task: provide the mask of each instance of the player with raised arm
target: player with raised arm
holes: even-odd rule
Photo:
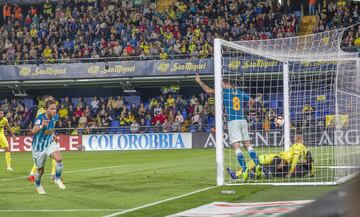
[[[246,118],[244,114],[244,102],[253,103],[253,99],[240,88],[231,85],[229,81],[223,79],[222,83],[223,91],[223,100],[228,122],[227,123],[230,143],[235,151],[236,157],[242,169],[242,179],[247,180],[250,176],[255,176],[254,171],[248,169],[246,163],[244,155],[240,149],[241,145],[247,150],[257,169],[258,169],[258,159],[256,153],[254,149],[250,143],[250,137],[248,131],[248,124]],[[206,93],[211,94],[215,94],[215,90],[203,83],[199,75],[197,73],[195,80],[202,88]],[[227,168],[228,173],[230,174],[231,178],[236,179],[238,178],[236,174],[229,168]]]
[[[47,156],[53,158],[56,162],[55,182],[60,189],[65,189],[65,185],[61,182],[61,175],[63,167],[62,158],[56,139],[54,132],[55,124],[58,119],[56,102],[53,100],[48,100],[45,105],[46,112],[38,116],[35,121],[34,126],[31,132],[34,136],[32,144],[32,154],[34,162],[37,168],[35,175],[35,185],[36,189],[39,194],[46,194],[41,184],[41,177],[44,172],[44,167],[46,160]]]
[[[4,150],[5,152],[5,156],[7,168],[7,171],[13,171],[13,169],[11,167],[11,156],[8,142],[7,141],[5,135],[4,130],[6,127],[9,131],[13,139],[15,139],[15,136],[11,129],[11,128],[8,122],[7,118],[4,117],[4,111],[0,109],[0,148]]]
[[[53,96],[48,95],[44,95],[40,101],[39,99],[38,111],[37,109],[36,115],[34,118],[34,119],[40,115],[40,114],[44,114],[46,112],[45,107],[45,103],[50,100],[55,100]],[[29,181],[34,182],[35,178],[36,166],[37,165],[33,164],[32,168],[27,178]],[[56,161],[53,158],[52,162],[51,177],[53,179],[55,179]]]

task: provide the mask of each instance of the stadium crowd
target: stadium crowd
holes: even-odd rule
[[[5,4],[3,8],[3,23],[0,29],[0,50],[2,63],[28,63],[32,61],[36,63],[46,63],[65,62],[80,58],[88,59],[101,58],[128,58],[133,56],[143,58],[205,58],[212,55],[212,41],[216,36],[228,40],[252,40],[295,36],[300,18],[302,14],[300,4],[295,1],[289,0],[282,6],[275,1],[236,1],[228,0],[224,2],[220,0],[202,1],[187,0],[178,2],[171,6],[169,10],[161,12],[156,9],[156,5],[147,3],[140,7],[134,6],[132,1],[84,0],[60,0],[55,4],[46,2],[42,5],[29,6]],[[318,15],[319,21],[313,32],[319,32],[350,25],[358,22],[359,9],[357,4],[345,4],[345,1],[317,1],[311,0],[309,4],[309,13]],[[354,50],[360,47],[360,31],[358,27],[354,27],[344,39],[343,46]]]
[[[103,58],[136,56],[141,57],[156,57],[162,59],[187,57],[196,58],[206,58],[212,54],[212,42],[215,37],[219,37],[229,40],[250,40],[294,36],[301,13],[299,8],[287,6],[282,7],[275,1],[224,1],[220,0],[202,1],[187,0],[178,2],[171,6],[168,11],[161,12],[156,9],[156,5],[148,3],[139,7],[133,5],[133,1],[83,0],[59,0],[56,4],[52,4],[47,1],[43,5],[31,6],[28,11],[23,5],[14,5],[6,4],[3,8],[3,24],[0,29],[0,47],[1,59],[3,63],[15,62],[20,63],[27,63],[31,61],[54,63],[60,61],[65,62],[75,58]]]
[[[336,2],[330,2],[326,4],[319,10],[318,19],[318,24],[314,30],[315,33],[320,32],[351,26],[359,22],[359,7],[358,3],[346,4],[345,1],[338,1]],[[342,48],[347,51],[359,51],[360,47],[360,30],[359,25],[355,25],[345,32],[342,43]]]
[[[74,59],[83,58],[88,60],[100,58],[128,58],[132,57],[149,58],[205,58],[212,55],[212,41],[216,36],[229,40],[252,40],[295,36],[302,13],[300,1],[288,0],[282,7],[275,1],[268,0],[264,1],[255,0],[251,1],[221,0],[198,1],[192,0],[179,1],[163,12],[157,10],[154,4],[146,3],[140,7],[133,5],[133,1],[83,0],[59,0],[55,5],[47,1],[41,5],[27,5],[5,4],[3,8],[3,22],[0,28],[0,42],[1,64],[26,63],[33,61],[40,63],[68,62]],[[214,97],[203,94],[191,97],[174,94],[160,96],[150,99],[143,99],[143,103],[138,105],[125,105],[123,97],[95,98],[89,102],[78,99],[76,103],[68,98],[59,100],[59,128],[80,128],[82,133],[92,132],[90,128],[109,127],[125,127],[126,131],[141,132],[150,128],[156,132],[210,130],[210,126],[214,124]],[[317,15],[319,23],[313,32],[319,32],[351,25],[358,22],[359,7],[355,4],[348,5],[341,1],[310,1],[309,13]],[[250,128],[260,130],[269,130],[274,127],[272,120],[279,112],[275,109],[279,105],[270,105],[264,102],[264,97],[259,93],[254,96],[256,103],[247,110]],[[4,100],[1,105],[15,131],[19,131],[24,119],[32,112],[21,100]],[[344,37],[343,46],[351,51],[360,48],[360,28],[354,27]]]
[[[73,132],[65,129],[65,133],[96,133],[95,130],[100,132],[98,128],[113,128],[124,133],[131,133],[155,131],[158,132],[181,132],[204,130],[210,130],[210,125],[214,125],[214,98],[211,96],[206,96],[202,93],[197,97],[193,96],[188,99],[181,95],[174,96],[170,94],[166,96],[162,95],[156,98],[152,98],[138,105],[133,104],[131,105],[126,104],[121,96],[104,98],[105,97],[96,97],[86,102],[82,97],[72,101],[69,97],[59,100],[59,111],[58,109],[59,120],[57,128],[66,128],[77,129]],[[31,116],[32,111],[21,100],[11,99],[13,100],[4,99],[0,107],[5,113],[7,118],[15,133],[19,133],[21,124],[26,118]],[[27,128],[32,128],[31,123]]]
[[[79,133],[83,134],[98,133],[108,130],[115,133],[170,132],[192,132],[205,131],[209,132],[215,123],[214,113],[215,111],[214,104],[215,100],[213,96],[202,93],[198,95],[186,96],[179,94],[163,94],[158,97],[154,97],[142,100],[141,104],[127,104],[124,100],[122,96],[110,97],[104,97],[82,98],[70,99],[69,97],[58,99],[58,109],[59,121],[56,127],[67,130],[59,131],[60,133],[73,134]],[[273,109],[271,105],[265,102],[262,94],[258,93],[254,98],[255,103],[249,106],[245,109],[251,130],[268,130],[276,128],[272,120],[276,117],[276,109]],[[26,106],[23,100],[11,99],[12,100],[4,99],[0,104],[0,108],[5,112],[5,116],[8,120],[14,132],[18,134],[25,134],[28,132],[20,129],[31,115],[38,107],[34,105],[35,110]],[[32,123],[26,128],[31,129]]]

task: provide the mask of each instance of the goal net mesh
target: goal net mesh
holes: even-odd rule
[[[269,40],[229,42],[221,41],[221,50],[214,50],[221,53],[221,59],[217,59],[215,54],[215,64],[221,64],[221,74],[221,82],[229,82],[230,86],[222,86],[222,111],[217,111],[216,120],[223,122],[222,139],[224,147],[222,167],[225,184],[254,183],[262,184],[266,183],[289,184],[335,184],[344,181],[358,171],[360,151],[359,131],[360,117],[359,107],[360,99],[360,76],[358,54],[344,52],[339,48],[345,29],[304,36]],[[250,142],[256,153],[256,160],[249,155],[249,151],[244,147],[240,148],[244,159],[240,159],[237,151],[233,147],[234,141],[246,139],[247,135],[240,128],[235,131],[233,126],[229,127],[236,119],[246,119]],[[243,170],[242,160],[246,163],[247,172]],[[300,146],[293,146],[300,143],[305,146],[305,150]]]

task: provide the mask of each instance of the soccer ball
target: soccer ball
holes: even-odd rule
[[[284,123],[284,118],[280,116],[277,116],[274,120],[274,122],[277,128],[278,127],[282,127]]]

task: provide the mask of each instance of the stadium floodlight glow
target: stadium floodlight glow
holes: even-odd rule
[[[14,96],[17,97],[26,97],[29,95],[25,93],[14,93]]]
[[[214,64],[216,111],[216,143],[217,185],[260,184],[287,185],[313,185],[338,184],[346,181],[358,173],[360,162],[360,97],[360,61],[357,53],[346,53],[340,47],[342,38],[347,29],[339,29],[331,31],[303,36],[266,40],[232,42],[219,39],[214,40]],[[254,167],[254,163],[249,157],[245,155],[249,168],[254,168],[253,177],[244,176],[237,156],[229,143],[226,108],[237,102],[223,94],[230,94],[222,89],[223,81],[229,81],[234,92],[243,91],[254,99],[235,107],[243,110],[249,125],[249,132],[252,144],[260,160],[260,167]],[[299,159],[294,160],[297,156],[294,144],[294,139],[306,146],[301,153]],[[276,126],[274,120],[281,115],[283,119],[283,124]],[[271,166],[276,169],[264,173]],[[291,162],[297,163],[292,171]],[[265,160],[270,156],[270,163]],[[274,157],[280,159],[276,163]]]
[[[133,89],[126,89],[122,91],[125,93],[136,93],[137,91]]]

